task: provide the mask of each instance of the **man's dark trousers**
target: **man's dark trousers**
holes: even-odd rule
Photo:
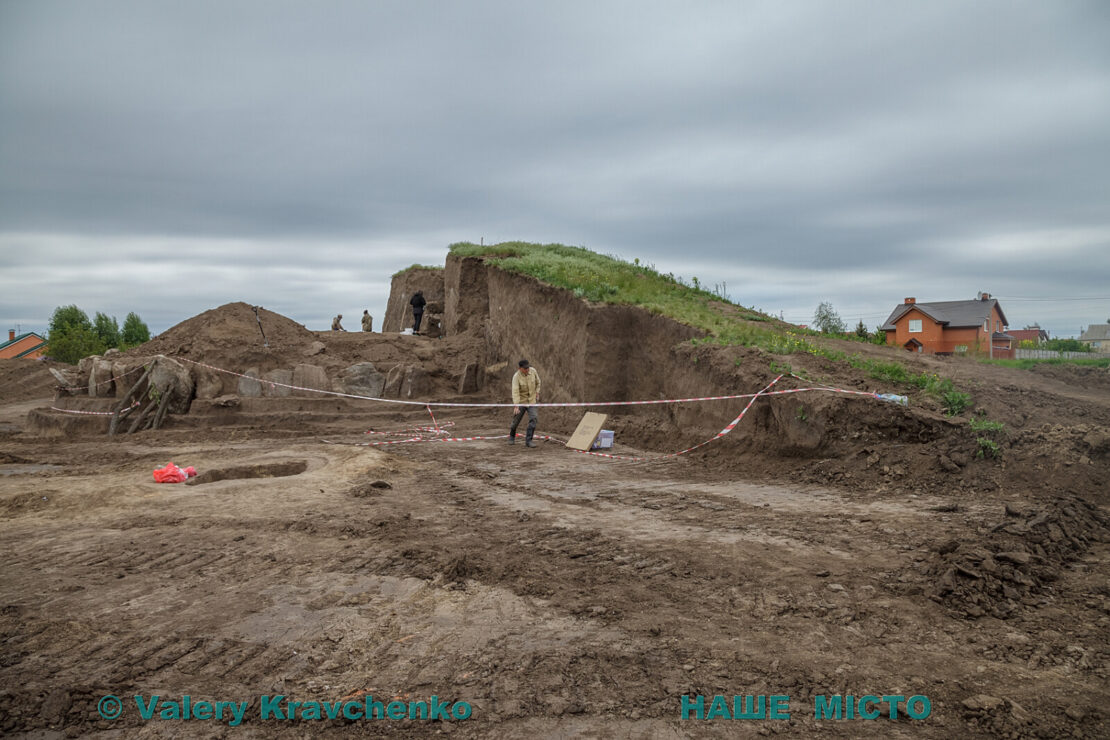
[[[519,424],[522,419],[525,412],[527,411],[529,418],[525,439],[526,444],[532,441],[538,417],[537,407],[533,406],[520,406],[518,412],[514,414],[509,436],[511,440],[515,439],[516,432]]]
[[[413,329],[414,333],[419,331],[423,314],[423,310],[418,311],[414,311],[414,325]]]

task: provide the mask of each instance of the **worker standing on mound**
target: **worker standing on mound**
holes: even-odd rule
[[[526,410],[530,419],[526,431],[525,445],[530,448],[536,447],[533,437],[537,421],[537,408],[534,404],[539,403],[540,380],[537,373],[530,366],[528,360],[523,359],[518,362],[519,369],[512,378],[512,397],[514,405],[514,414],[509,434],[509,444],[515,444],[516,430]]]
[[[373,318],[368,312],[368,310],[364,310],[364,313],[361,320],[362,328],[363,332],[372,332]]]
[[[331,327],[331,331],[346,331],[341,325],[342,314],[338,314],[333,320]]]
[[[414,319],[413,333],[418,333],[420,328],[422,318],[426,303],[426,301],[421,291],[418,290],[410,300],[410,304],[412,308]]]

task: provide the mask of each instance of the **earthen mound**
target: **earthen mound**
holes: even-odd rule
[[[129,351],[127,355],[173,355],[206,356],[213,351],[218,352],[230,347],[248,348],[253,347],[261,348],[266,345],[272,350],[298,350],[308,346],[315,338],[314,334],[300,324],[280,314],[258,307],[256,312],[255,307],[243,302],[235,302],[211,309],[175,325],[152,340]]]
[[[9,359],[0,359],[0,401],[17,401],[48,397],[52,395],[57,382],[48,370],[50,366],[59,364],[46,360],[31,360],[24,358],[13,358]]]

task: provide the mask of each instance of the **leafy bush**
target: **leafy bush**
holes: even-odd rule
[[[944,393],[942,400],[944,405],[947,416],[954,416],[958,415],[968,408],[971,404],[971,398],[970,394],[952,390]]]
[[[978,448],[976,455],[978,459],[992,458],[990,459],[997,459],[1001,458],[1002,452],[1000,446],[994,441],[984,437],[977,437]]]

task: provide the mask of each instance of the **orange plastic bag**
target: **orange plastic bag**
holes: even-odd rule
[[[153,471],[153,477],[156,483],[177,483],[184,482],[187,478],[196,476],[197,474],[194,468],[190,466],[183,469],[171,462],[165,467],[161,469],[157,469]]]

